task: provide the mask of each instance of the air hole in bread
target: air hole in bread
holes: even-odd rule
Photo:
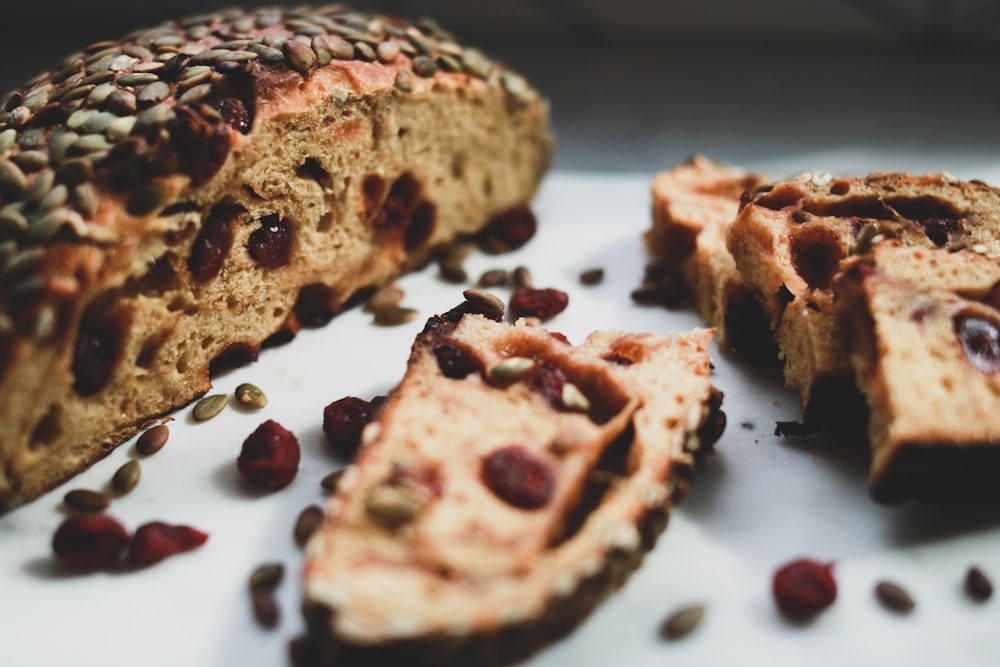
[[[409,220],[420,200],[422,188],[420,184],[408,171],[398,177],[392,184],[373,223],[376,228],[397,228],[405,226]]]
[[[259,194],[256,191],[250,184],[244,184],[242,187],[243,191],[252,199],[257,200],[263,200],[263,197]]]
[[[547,548],[554,549],[567,542],[579,533],[592,513],[600,506],[607,495],[614,492],[614,487],[632,474],[628,464],[634,443],[634,429],[631,422],[626,430],[608,445],[595,467],[590,473],[579,500],[564,518],[563,524],[560,530],[552,536]]]
[[[803,233],[795,234],[791,241],[791,258],[795,270],[811,289],[826,289],[830,288],[834,274],[840,261],[844,258],[844,252],[836,239],[831,237],[827,231],[822,228],[803,228]]]
[[[168,217],[179,214],[197,211],[199,210],[199,206],[194,202],[186,201],[179,201],[177,202],[165,207],[160,213],[160,217]]]
[[[362,201],[366,219],[372,219],[381,205],[385,197],[386,191],[386,182],[379,174],[370,174],[363,179],[361,186]]]
[[[187,373],[190,367],[190,355],[186,352],[182,352],[178,357],[175,363],[175,367],[178,373],[183,375]]]
[[[851,186],[849,181],[846,179],[835,179],[831,184],[830,189],[830,193],[834,195],[841,196],[848,194]]]
[[[467,159],[465,152],[459,152],[452,155],[451,168],[451,174],[454,179],[459,180],[463,179],[465,175],[465,170]]]
[[[31,435],[30,446],[31,450],[37,450],[45,447],[56,441],[56,440],[62,433],[62,416],[63,408],[58,404],[53,404],[48,410],[44,417],[37,423]]]
[[[769,318],[760,302],[752,292],[745,285],[737,285],[727,294],[725,302],[724,324],[727,344],[741,357],[754,363],[773,362],[777,359],[778,349],[771,331]]]
[[[321,216],[317,225],[317,231],[321,232],[327,232],[332,229],[335,221],[334,211],[331,210],[326,212]]]
[[[858,196],[836,201],[828,202],[812,200],[803,201],[803,210],[818,216],[830,216],[846,218],[862,218],[880,220],[894,220],[897,215],[885,204],[881,198],[874,196]]]
[[[315,181],[321,186],[326,189],[332,187],[332,179],[329,173],[316,158],[308,157],[298,169],[296,173],[299,178],[310,179]]]
[[[160,331],[149,337],[142,343],[136,359],[135,363],[139,368],[148,369],[152,368],[159,352],[169,335],[169,331]]]

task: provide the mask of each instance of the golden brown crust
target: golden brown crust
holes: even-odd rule
[[[435,246],[478,231],[496,214],[531,200],[552,151],[545,103],[523,80],[429,23],[412,24],[390,17],[329,7],[220,12],[135,33],[119,42],[94,44],[0,102],[0,424],[0,508],[30,499],[101,455],[151,419],[207,391],[209,364],[219,357],[253,359],[264,339],[286,328],[323,321],[342,307],[357,290],[386,281],[426,260]]]

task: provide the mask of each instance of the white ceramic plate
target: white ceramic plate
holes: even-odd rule
[[[829,438],[785,439],[773,436],[775,421],[797,419],[799,406],[774,373],[761,372],[715,354],[715,384],[724,391],[729,426],[657,546],[631,580],[570,636],[529,660],[531,667],[633,665],[987,665],[1000,657],[1000,599],[977,605],[966,598],[960,586],[967,566],[976,562],[1000,582],[1000,507],[955,502],[881,507],[866,496],[866,454]],[[420,309],[421,317],[401,327],[377,328],[359,308],[343,314],[323,329],[302,332],[292,345],[263,352],[259,362],[214,379],[214,392],[231,392],[243,380],[259,384],[271,400],[259,413],[230,408],[208,423],[194,424],[188,408],[176,413],[167,447],[142,461],[143,479],[132,493],[114,502],[110,512],[132,528],[151,520],[190,524],[211,534],[206,546],[144,570],[76,576],[63,573],[50,558],[50,538],[64,514],[60,498],[70,487],[105,489],[115,469],[136,454],[131,441],[57,491],[0,518],[0,665],[287,665],[287,641],[303,629],[299,613],[301,553],[291,536],[299,510],[326,497],[318,482],[341,463],[328,452],[321,429],[323,406],[347,394],[369,397],[386,392],[402,376],[411,341],[426,317],[459,303],[462,288],[440,282],[431,267],[401,281],[408,305]],[[649,176],[555,173],[548,178],[536,204],[542,230],[526,248],[505,256],[473,255],[465,265],[472,279],[488,268],[531,267],[536,284],[568,291],[570,307],[548,325],[578,342],[596,328],[660,332],[699,326],[694,313],[633,305],[628,293],[639,284],[646,259],[640,237],[649,224]],[[303,449],[302,469],[291,487],[274,494],[251,493],[240,481],[235,464],[243,439],[268,417],[296,432]],[[786,560],[803,555],[834,561],[839,594],[835,605],[808,626],[789,625],[775,610],[769,589],[772,571]],[[887,156],[849,151],[793,158],[759,166],[779,175],[819,166],[832,170],[933,169],[933,157]],[[285,562],[288,572],[279,592],[283,615],[277,630],[263,631],[252,619],[246,581],[253,567],[269,561]],[[695,601],[706,605],[706,616],[693,635],[666,643],[657,637],[658,624],[672,610]],[[908,587],[918,603],[914,613],[900,617],[881,608],[871,592],[876,581],[888,577]],[[1000,165],[963,164],[960,158],[937,161],[958,175],[1000,182]],[[594,266],[606,270],[602,284],[582,288],[577,275]]]

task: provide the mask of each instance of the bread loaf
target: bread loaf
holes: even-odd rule
[[[529,202],[549,162],[552,146],[545,103],[523,78],[455,39],[431,21],[415,22],[333,6],[322,8],[231,10],[191,18],[86,47],[0,101],[0,510],[31,499],[90,464],[151,420],[207,391],[212,364],[254,359],[263,342],[327,320],[360,292],[425,263],[435,248],[484,228],[490,221]]]
[[[708,325],[716,329],[719,345],[724,351],[733,350],[745,357],[758,360],[774,358],[775,352],[769,324],[756,301],[743,285],[735,264],[726,246],[726,230],[736,217],[742,195],[754,192],[768,181],[764,176],[747,172],[740,168],[712,161],[701,155],[695,155],[687,161],[657,175],[652,184],[653,224],[644,238],[650,253],[680,277],[693,300],[696,310]]]
[[[846,257],[865,252],[873,240],[894,238],[911,247],[954,249],[975,246],[1000,251],[1000,191],[984,184],[960,181],[945,174],[919,176],[879,173],[859,178],[833,178],[828,175],[806,174],[758,193],[744,206],[727,232],[727,243],[741,277],[751,289],[769,317],[784,361],[786,385],[799,394],[805,419],[820,423],[844,423],[853,411],[849,405],[864,406],[858,399],[849,354],[849,340],[834,312],[835,299],[834,278]]]
[[[506,325],[461,308],[431,320],[414,345],[405,377],[364,432],[361,455],[342,477],[328,508],[327,522],[308,543],[304,594],[309,633],[305,664],[499,665],[522,658],[569,631],[631,573],[654,542],[697,457],[714,443],[724,427],[720,393],[710,385],[709,330],[662,336],[602,331],[573,348],[562,335],[520,324]]]
[[[850,340],[850,356],[859,386],[869,406],[869,438],[872,450],[870,486],[872,497],[883,502],[983,492],[996,493],[995,479],[1000,466],[1000,276],[1000,256],[972,249],[954,250],[907,247],[889,239],[875,245],[869,253],[849,259],[836,279],[837,311]]]

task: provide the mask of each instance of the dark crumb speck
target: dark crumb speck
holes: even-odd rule
[[[740,425],[743,429],[748,430],[754,430],[756,425],[752,422],[748,421],[745,421],[740,423]]]
[[[812,435],[816,433],[817,429],[815,425],[807,422],[783,421],[777,421],[775,428],[774,435],[778,436],[793,437],[804,437]]]

